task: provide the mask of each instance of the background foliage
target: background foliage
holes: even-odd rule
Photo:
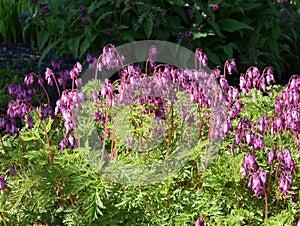
[[[286,83],[290,74],[300,73],[299,56],[299,29],[300,24],[299,9],[299,1],[288,1],[270,0],[264,1],[254,0],[248,1],[236,0],[182,1],[178,0],[168,1],[121,1],[117,0],[109,1],[82,0],[78,1],[60,1],[54,0],[43,2],[32,0],[25,5],[25,1],[11,1],[2,8],[0,13],[7,19],[3,20],[0,33],[5,39],[21,37],[20,26],[23,30],[23,35],[27,41],[35,40],[43,53],[42,58],[51,50],[55,49],[58,57],[66,52],[71,53],[76,60],[83,60],[88,52],[97,55],[101,52],[99,47],[113,42],[116,46],[136,40],[154,39],[171,41],[195,50],[200,47],[207,53],[212,64],[219,64],[230,58],[236,58],[240,71],[245,71],[249,64],[254,64],[261,68],[271,65],[277,72],[277,81]],[[17,23],[16,13],[20,13],[23,24]],[[8,27],[14,28],[9,32]],[[14,10],[7,8],[13,6]]]

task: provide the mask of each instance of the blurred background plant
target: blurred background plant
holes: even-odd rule
[[[1,17],[0,24],[0,41],[9,42],[7,43],[15,42],[19,41],[17,42],[23,41],[22,36],[22,25],[18,22],[19,15],[22,15],[22,13],[27,6],[28,1],[26,0],[5,0],[0,2],[0,19]]]

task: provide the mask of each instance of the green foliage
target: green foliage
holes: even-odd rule
[[[211,10],[207,12],[210,26],[205,32],[210,34],[205,36],[196,35],[193,44],[196,46],[203,46],[209,57],[214,64],[219,64],[229,58],[235,58],[240,66],[240,71],[244,71],[249,64],[254,64],[260,67],[270,66],[276,69],[279,74],[279,80],[282,80],[282,73],[290,71],[300,71],[298,62],[299,50],[298,46],[299,40],[297,35],[299,15],[297,9],[299,3],[284,4],[279,1],[246,1],[228,0],[220,2],[220,7],[218,11]],[[196,14],[199,21],[203,20],[202,15]],[[202,9],[203,3],[194,3]],[[211,1],[212,4],[217,3]],[[204,32],[202,28],[200,32]]]
[[[118,0],[110,1],[66,1],[51,0],[46,7],[50,10],[40,19],[41,9],[32,3],[27,11],[28,16],[22,32],[36,39],[40,50],[44,51],[41,60],[49,51],[55,49],[58,56],[66,52],[71,53],[75,59],[82,61],[89,52],[99,56],[99,46],[103,46],[109,43],[120,45],[133,41],[149,39],[165,40],[178,43],[191,49],[202,48],[207,54],[212,64],[220,64],[230,58],[236,58],[240,71],[245,71],[248,66],[253,63],[260,67],[272,66],[277,72],[279,80],[284,80],[283,75],[300,71],[299,60],[299,37],[297,33],[299,29],[299,2],[295,1],[285,4],[280,1],[271,0],[265,1],[256,0],[250,1],[229,0],[223,1],[210,1],[206,3],[199,1],[122,1]],[[214,11],[212,5],[218,3],[219,9]],[[84,11],[79,12],[80,5]]]
[[[19,23],[18,19],[18,15],[20,15],[27,5],[28,1],[29,0],[4,0],[0,2],[0,37],[2,39],[6,42],[10,42],[12,41],[16,42],[17,40],[19,41],[23,40],[18,37],[22,37],[20,21]]]

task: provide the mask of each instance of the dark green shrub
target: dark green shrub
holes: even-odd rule
[[[45,3],[37,2],[30,5],[30,15],[26,20],[24,28],[24,34],[33,36],[37,41],[39,48],[44,51],[42,58],[52,49],[56,50],[58,56],[65,52],[70,52],[77,60],[83,60],[88,52],[98,55],[100,51],[99,47],[111,43],[118,45],[124,44],[132,41],[150,39],[165,40],[178,43],[192,49],[201,48],[208,53],[209,60],[215,65],[234,57],[240,66],[239,71],[245,71],[248,65],[254,63],[259,67],[272,66],[277,72],[280,79],[285,80],[284,76],[287,72],[291,73],[300,72],[299,57],[299,39],[298,35],[300,19],[298,11],[299,1],[290,1],[290,2],[270,0],[266,1],[254,0],[250,1],[232,0],[221,1],[217,0],[213,1],[155,1],[151,0],[143,1],[122,1],[118,0],[108,1],[93,1],[89,0],[71,1],[62,1],[52,0]],[[32,29],[32,24],[36,25],[37,30]]]
[[[22,16],[22,11],[26,8],[28,0],[3,0],[1,1],[0,2],[0,19],[1,17],[0,24],[0,40],[2,40],[6,42],[10,42],[12,41],[16,42],[17,40],[20,41],[22,40],[22,31],[21,26],[18,20],[19,19],[20,20]]]

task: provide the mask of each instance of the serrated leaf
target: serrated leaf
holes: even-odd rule
[[[53,119],[49,119],[47,125],[46,124],[46,129],[47,133],[51,130],[52,122],[53,124]]]
[[[37,140],[41,137],[35,135],[35,134],[31,132],[33,131],[28,131],[24,132],[22,131],[20,134],[21,139],[26,142],[27,141]]]

